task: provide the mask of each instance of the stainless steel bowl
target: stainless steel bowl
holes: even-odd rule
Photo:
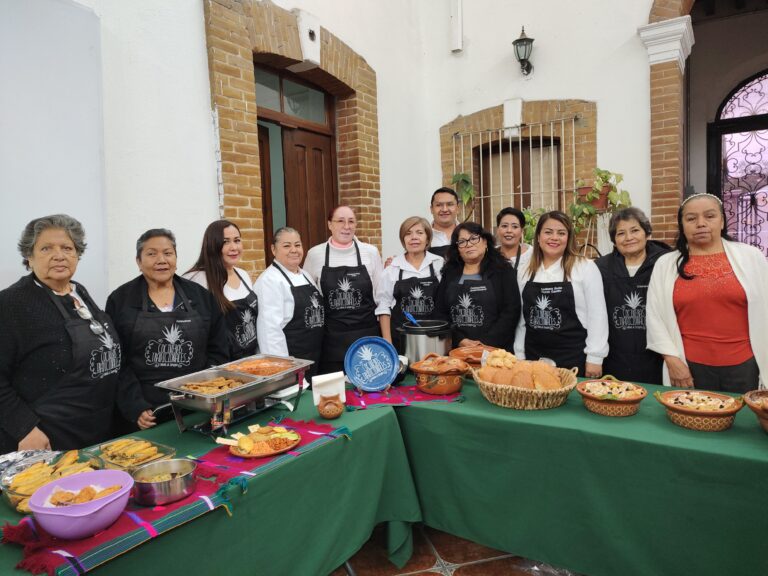
[[[194,492],[196,480],[194,473],[197,463],[188,459],[173,459],[150,463],[135,469],[132,473],[134,480],[133,498],[138,504],[147,506],[162,505],[180,500]],[[172,478],[168,480],[158,481],[151,481],[152,478],[162,474],[171,474]]]

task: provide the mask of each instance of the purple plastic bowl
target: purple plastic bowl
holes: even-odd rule
[[[42,528],[55,537],[71,540],[88,537],[110,526],[126,507],[134,481],[131,475],[121,470],[106,469],[72,475],[54,481],[38,489],[31,497],[29,504],[36,520]],[[85,503],[61,507],[45,507],[44,504],[50,494],[57,488],[76,492],[89,485],[95,485],[105,488],[116,484],[122,485],[121,489],[105,497]]]

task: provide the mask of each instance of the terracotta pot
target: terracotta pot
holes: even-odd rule
[[[768,390],[754,390],[744,394],[744,400],[757,417],[760,424],[764,431],[768,434]]]
[[[419,390],[427,394],[440,395],[452,394],[461,390],[463,383],[462,377],[469,369],[469,365],[462,361],[458,362],[459,366],[444,370],[438,370],[427,368],[422,368],[425,361],[434,358],[447,360],[447,358],[434,353],[429,353],[420,361],[410,366],[416,378],[416,385]],[[454,358],[453,363],[457,362]]]
[[[599,212],[605,212],[608,208],[608,194],[610,191],[610,185],[604,185],[598,198],[591,201],[591,205]],[[582,201],[592,190],[591,185],[577,188],[577,194],[580,201]]]

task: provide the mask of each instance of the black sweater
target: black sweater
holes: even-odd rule
[[[33,403],[56,387],[61,380],[72,370],[72,341],[65,327],[62,315],[43,288],[35,283],[32,273],[0,292],[0,392],[0,454],[16,450],[19,442],[40,422],[32,407]],[[68,302],[64,309],[71,310],[72,318],[76,317],[73,307]],[[80,294],[85,290],[79,286]]]
[[[494,293],[501,300],[497,302],[499,312],[482,339],[482,343],[491,346],[502,348],[512,352],[516,327],[521,313],[521,300],[515,270],[510,266],[505,264],[503,268],[495,269],[490,267],[482,272],[482,280],[489,280],[492,284]],[[447,288],[452,284],[458,284],[462,275],[462,268],[452,269],[443,268],[442,278],[438,288],[436,309],[439,317],[450,321],[450,303],[446,301]],[[459,342],[468,336],[460,328],[453,327],[453,343],[454,347],[458,346]]]
[[[121,389],[131,391],[133,396],[124,398],[126,406],[123,411],[130,422],[135,422],[142,411],[151,407],[150,403],[142,396],[139,381],[130,366],[131,360],[129,356],[133,348],[133,331],[138,315],[142,310],[142,293],[147,293],[148,287],[145,277],[141,275],[112,291],[107,300],[106,310],[115,323],[123,348],[124,360],[120,376],[121,382]],[[199,313],[208,326],[208,337],[206,366],[216,365],[229,362],[229,346],[227,338],[225,320],[211,292],[194,282],[175,276],[173,281],[181,286],[189,301],[192,308]],[[149,299],[149,312],[161,313]],[[176,299],[178,304],[180,298],[177,292]],[[179,376],[185,375],[180,371]]]

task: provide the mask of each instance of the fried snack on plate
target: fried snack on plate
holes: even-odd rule
[[[76,504],[88,502],[94,499],[97,493],[97,491],[91,486],[87,486],[82,488],[72,500],[71,504]]]

